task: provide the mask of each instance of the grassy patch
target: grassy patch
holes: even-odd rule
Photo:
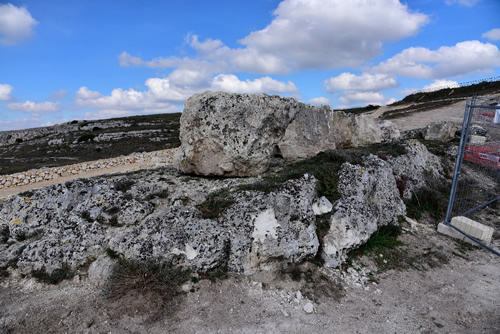
[[[55,285],[66,279],[70,279],[74,277],[75,273],[71,269],[71,268],[68,264],[64,262],[61,267],[56,269],[49,274],[47,273],[45,268],[38,270],[33,270],[31,274],[35,278],[40,282],[51,284]]]
[[[449,190],[448,188],[439,188],[427,186],[416,191],[410,200],[404,200],[407,210],[407,216],[417,220],[421,218],[424,213],[428,213],[433,219],[438,220],[444,218],[446,211],[448,202]]]
[[[125,192],[131,189],[131,188],[135,183],[136,182],[132,180],[122,179],[124,180],[120,180],[115,183],[115,190],[122,192]]]
[[[387,225],[379,228],[370,238],[362,248],[368,252],[373,251],[377,249],[383,248],[387,248],[391,249],[404,244],[398,238],[402,230],[400,226],[396,225]]]
[[[4,226],[3,224],[1,228],[0,229],[0,243],[7,243],[10,237],[10,229],[8,225],[6,223]]]
[[[220,216],[224,211],[235,203],[235,201],[230,192],[230,189],[226,188],[223,188],[208,195],[205,201],[197,206],[201,213],[203,218],[210,219],[214,219]]]
[[[314,175],[318,181],[317,188],[318,196],[324,196],[332,203],[340,198],[340,194],[338,191],[338,173],[341,167],[344,162],[349,162],[353,164],[362,164],[365,156],[369,154],[374,154],[385,160],[389,156],[398,156],[406,153],[404,146],[398,143],[391,143],[389,144],[377,144],[365,147],[332,150],[321,153],[314,157],[297,162],[287,164],[281,168],[278,172],[270,172],[263,175],[262,181],[251,184],[238,186],[240,190],[252,190],[261,191],[267,193],[275,191],[287,180],[300,178],[306,173]]]
[[[118,298],[124,296],[131,291],[135,291],[147,295],[154,297],[158,302],[158,304],[163,305],[171,299],[181,293],[180,285],[190,279],[190,270],[178,267],[167,261],[163,261],[159,259],[143,260],[130,260],[123,258],[119,258],[117,262],[113,267],[105,289],[106,296],[110,298]]]

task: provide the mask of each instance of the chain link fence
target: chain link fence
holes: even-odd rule
[[[472,100],[467,101],[459,146],[448,207],[444,224],[449,224],[453,216],[464,216],[495,228],[500,227],[500,106],[500,100],[496,99],[474,97]]]

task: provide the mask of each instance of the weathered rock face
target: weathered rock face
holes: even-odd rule
[[[382,120],[384,121],[377,122],[377,124],[381,131],[381,137],[382,141],[396,140],[401,138],[401,134],[396,124],[392,122],[387,120]]]
[[[446,121],[442,121],[440,122],[436,122],[429,125],[423,130],[424,140],[433,140],[447,142],[453,140],[455,137],[455,133],[460,130],[460,125],[454,122]]]
[[[360,146],[372,143],[379,143],[381,140],[381,131],[372,116],[364,115],[358,116],[350,115],[340,111],[334,111],[331,107],[325,106],[316,107],[308,105],[307,107],[300,110],[293,121],[288,125],[284,136],[278,144],[282,157],[288,160],[295,160],[314,156],[319,153],[326,150],[331,149]]]
[[[311,157],[323,150],[364,145],[381,142],[381,131],[372,117],[367,115],[357,116],[335,111],[327,106],[316,107],[301,103],[291,98],[283,98],[276,96],[205,92],[191,97],[187,102],[181,118],[180,138],[182,143],[179,158],[179,167],[182,172],[210,176],[248,176],[257,175],[267,170],[271,157],[277,154],[288,160]]]
[[[173,171],[164,170],[160,172],[145,172],[124,177],[85,179],[32,191],[22,196],[12,196],[0,203],[0,268],[16,268],[16,272],[29,276],[33,270],[44,270],[48,275],[66,264],[73,272],[95,259],[105,257],[107,248],[130,259],[176,258],[196,271],[204,272],[225,265],[234,273],[250,274],[260,269],[276,270],[280,265],[299,262],[316,254],[318,249],[315,220],[312,206],[316,199],[316,179],[311,176],[285,182],[278,191],[269,194],[253,191],[231,193],[237,203],[216,219],[203,219],[195,205],[203,201],[207,194],[223,187],[232,187],[235,179],[215,180],[178,178]]]
[[[406,208],[400,197],[391,168],[386,162],[377,157],[370,155],[362,166],[345,163],[342,167],[339,177],[339,191],[343,196],[335,203],[334,212],[330,220],[330,229],[323,240],[322,257],[327,267],[337,267],[344,261],[348,251],[357,247],[366,242],[378,227],[390,224],[398,224],[397,217],[406,213]]]
[[[394,178],[395,176],[404,199],[411,199],[415,192],[417,190],[427,185],[427,180],[432,177],[436,180],[444,180],[443,172],[443,168],[438,157],[428,151],[425,145],[416,140],[409,140],[404,143],[407,154],[394,158],[389,158],[388,162],[393,170]]]
[[[230,233],[229,256],[228,266],[231,272],[249,274],[253,273],[258,269],[282,266],[293,263],[299,263],[308,258],[313,258],[318,251],[319,243],[316,233],[316,221],[312,206],[316,197],[316,178],[306,174],[302,179],[286,181],[278,191],[267,195],[251,192],[240,193],[236,200],[236,204],[224,213],[220,220]]]
[[[220,93],[206,92],[202,94],[195,95],[188,99],[181,117],[180,138],[182,144],[180,156],[180,170],[185,173],[212,176],[246,176],[257,175],[263,172],[268,168],[269,162],[277,143],[283,136],[287,126],[295,116],[296,112],[304,106],[291,98],[283,98],[276,96]]]

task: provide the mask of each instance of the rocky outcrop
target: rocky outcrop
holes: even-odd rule
[[[460,129],[460,125],[454,122],[446,121],[442,121],[440,122],[435,122],[427,126],[423,131],[423,135],[425,140],[432,140],[446,142],[453,140],[457,136],[455,135]]]
[[[23,275],[31,275],[33,271],[43,271],[48,275],[64,267],[74,272],[106,254],[107,250],[129,259],[180,258],[183,263],[196,271],[205,272],[224,265],[233,273],[250,274],[260,269],[275,270],[290,263],[297,263],[316,254],[319,246],[312,204],[316,199],[316,179],[308,175],[298,180],[287,181],[277,191],[267,194],[255,191],[230,192],[236,203],[216,219],[204,219],[195,205],[204,201],[209,192],[236,184],[233,179],[223,180],[192,179],[191,183],[177,177],[174,171],[163,170],[155,172],[134,174],[109,178],[83,179],[37,190],[17,196],[12,196],[0,203],[0,268],[10,268]]]
[[[330,228],[323,240],[321,255],[328,267],[340,266],[348,251],[365,243],[380,226],[397,223],[399,215],[405,215],[405,206],[400,195],[410,196],[430,180],[441,177],[442,170],[439,160],[417,141],[410,141],[405,144],[406,154],[395,157],[370,155],[361,159],[361,164],[343,163],[338,176],[338,192],[341,198],[332,204],[324,197],[318,198],[316,191],[317,179],[307,173],[301,178],[286,181],[270,193],[242,190],[240,185],[266,182],[261,178],[212,178],[188,177],[173,170],[165,169],[73,181],[12,196],[0,202],[0,267],[22,275],[31,275],[33,271],[42,271],[49,275],[59,269],[66,268],[74,272],[88,265],[95,259],[102,259],[107,252],[133,259],[161,258],[188,266],[194,271],[205,272],[222,267],[233,273],[248,275],[260,270],[278,270],[316,256],[320,247],[316,231],[316,214],[329,221]],[[203,206],[218,207],[221,203],[206,200],[222,190],[225,195],[220,200],[231,204],[216,217],[203,216]],[[92,271],[104,272],[92,265]]]
[[[380,226],[391,224],[398,224],[397,216],[406,214],[406,208],[400,197],[391,167],[380,158],[370,155],[362,166],[345,163],[342,167],[339,176],[339,191],[342,196],[335,204],[334,212],[330,219],[330,229],[323,239],[322,257],[327,267],[337,267],[345,260],[347,252],[365,243]]]
[[[327,106],[316,107],[298,102],[295,99],[264,95],[233,94],[218,92],[206,92],[191,97],[186,103],[181,119],[180,138],[182,144],[178,158],[180,170],[185,173],[212,176],[248,176],[257,175],[268,169],[271,157],[278,155],[289,160],[310,157],[324,150],[377,143],[381,141],[381,131],[371,116],[366,115],[356,116],[337,111]]]
[[[396,124],[392,122],[387,120],[385,120],[377,122],[377,126],[380,128],[381,132],[381,137],[382,141],[398,140],[401,138],[401,134]]]
[[[325,106],[318,107],[308,106],[299,111],[292,122],[288,125],[284,136],[278,144],[279,149],[282,157],[288,160],[294,160],[306,158],[314,156],[326,150],[331,149],[361,146],[374,143],[379,143],[381,140],[381,131],[375,122],[374,118],[368,115],[357,116],[353,114],[348,114],[341,111],[334,111],[331,107]]]
[[[220,220],[229,232],[229,259],[228,266],[231,272],[250,274],[259,269],[285,268],[290,264],[299,263],[308,258],[313,258],[318,251],[319,243],[316,233],[316,221],[312,206],[316,197],[316,179],[312,176],[306,174],[302,179],[286,181],[278,191],[266,195],[253,192],[242,192],[235,198],[236,204],[225,212]]]
[[[391,167],[401,193],[404,199],[411,199],[417,190],[428,185],[429,180],[444,181],[442,164],[438,157],[428,151],[425,145],[416,140],[409,140],[404,143],[407,154],[396,157],[389,157],[388,162]]]

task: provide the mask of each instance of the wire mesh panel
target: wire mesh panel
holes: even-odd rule
[[[500,214],[498,202],[500,194],[500,105],[497,99],[473,98],[466,106],[462,131],[462,136],[456,163],[454,179],[446,219],[448,223],[453,216],[465,216],[477,220],[482,220],[486,214],[490,217],[496,217]]]

